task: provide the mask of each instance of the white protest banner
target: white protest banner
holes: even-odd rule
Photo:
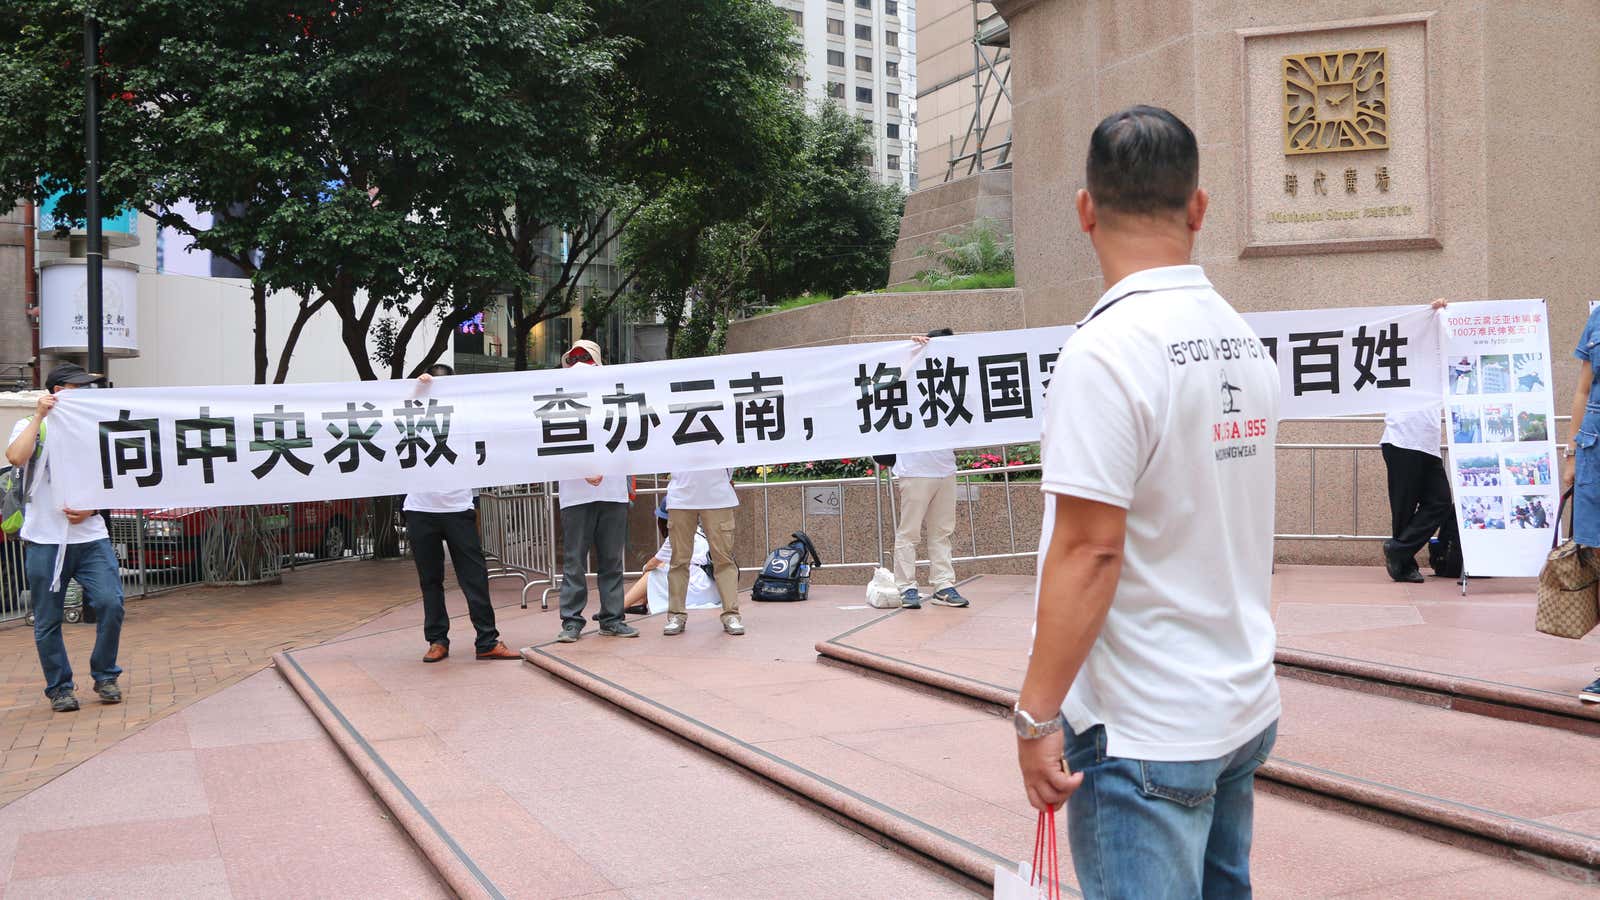
[[[53,475],[69,506],[91,509],[288,502],[534,482],[586,476],[727,467],[1035,441],[1054,362],[1070,326],[942,337],[921,350],[909,341],[822,347],[626,365],[440,378],[427,387],[411,380],[328,384],[95,390],[66,392],[52,416],[48,454]],[[1275,353],[1285,370],[1283,416],[1352,415],[1435,404],[1442,390],[1437,362],[1437,325],[1424,307],[1257,314],[1245,317],[1261,332],[1260,345],[1189,342],[1168,349],[1194,358],[1227,359],[1239,353]]]
[[[1552,394],[1548,323],[1543,299],[1454,303],[1445,311],[1444,367],[1448,388],[1446,411],[1450,477],[1456,505],[1466,572],[1480,576],[1537,576],[1549,550],[1558,508],[1559,474],[1554,444],[1555,416]]]

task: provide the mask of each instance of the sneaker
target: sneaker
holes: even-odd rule
[[[957,608],[964,608],[969,606],[969,601],[965,598],[953,586],[936,591],[931,600],[932,604]]]
[[[904,589],[901,595],[901,604],[902,608],[915,609],[921,609],[921,598],[916,587]]]
[[[678,635],[683,633],[686,627],[686,621],[687,617],[685,613],[669,613],[666,620],[666,624],[663,630],[663,635],[670,636]]]
[[[573,623],[564,623],[561,631],[556,640],[562,643],[570,643],[577,642],[580,638],[583,627],[581,623],[571,622]]]
[[[115,679],[109,679],[95,684],[94,690],[104,704],[114,704],[122,702],[122,693]]]
[[[640,633],[637,629],[622,622],[618,622],[614,624],[602,624],[599,629],[599,633],[603,636],[615,637],[632,638],[638,637]]]
[[[54,712],[70,712],[80,710],[80,705],[71,688],[61,688],[51,698],[51,707]]]
[[[1600,703],[1600,678],[1596,678],[1591,684],[1579,692],[1578,696],[1581,701],[1596,703]]]
[[[722,624],[725,632],[730,635],[735,636],[745,635],[745,628],[742,623],[741,617],[737,614],[730,614],[723,618]]]

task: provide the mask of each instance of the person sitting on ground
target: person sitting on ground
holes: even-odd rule
[[[656,524],[659,538],[662,542],[657,552],[644,566],[644,572],[626,592],[625,611],[634,615],[656,614],[667,610],[669,602],[668,568],[671,560],[672,546],[667,527],[668,514],[664,500],[656,509]],[[697,530],[695,534],[686,605],[687,609],[709,609],[721,607],[721,597],[716,584],[707,570],[710,565],[710,545],[703,531]]]

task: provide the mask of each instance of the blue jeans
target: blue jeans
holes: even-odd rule
[[[121,673],[117,660],[124,609],[118,562],[109,539],[62,545],[27,543],[25,569],[31,593],[36,647],[46,682],[46,696],[53,697],[58,690],[75,688],[72,669],[61,633],[65,587],[68,580],[75,578],[83,589],[86,603],[95,612],[97,629],[95,646],[90,659],[91,671],[96,684],[117,678]],[[62,590],[50,591],[57,551],[65,553],[60,579]]]
[[[1253,828],[1253,775],[1275,745],[1276,722],[1234,752],[1217,759],[1189,762],[1157,762],[1107,757],[1104,726],[1066,736],[1066,760],[1071,771],[1084,773],[1084,782],[1068,801],[1069,844],[1080,887],[1085,898],[1136,898],[1140,900],[1218,900],[1251,897],[1249,858]]]

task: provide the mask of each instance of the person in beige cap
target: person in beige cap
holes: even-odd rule
[[[588,562],[592,549],[600,597],[599,634],[608,637],[637,637],[639,632],[624,622],[624,562],[630,494],[628,477],[620,473],[559,480],[558,488],[563,538],[563,573],[560,591],[561,631],[556,640],[570,643],[580,639],[586,620]],[[562,368],[602,365],[601,349],[594,341],[578,340],[562,357]]]

